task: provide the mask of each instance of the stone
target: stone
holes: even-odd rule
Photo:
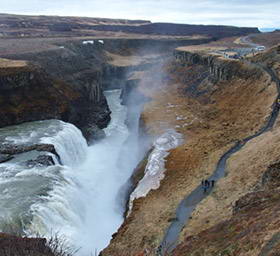
[[[42,155],[38,156],[35,160],[29,160],[25,162],[24,161],[24,166],[25,165],[30,168],[36,167],[51,166],[55,164],[52,157],[48,155]]]
[[[12,157],[14,156],[12,156],[8,154],[0,154],[0,163],[3,163],[8,161],[14,158]]]

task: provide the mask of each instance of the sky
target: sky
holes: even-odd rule
[[[0,13],[30,14],[39,15],[83,16],[94,17],[131,19],[141,19],[150,20],[153,22],[167,22],[191,24],[211,24],[243,26],[264,28],[280,27],[280,0],[98,0],[6,0],[0,0]]]

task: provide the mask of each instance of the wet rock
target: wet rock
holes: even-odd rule
[[[0,146],[0,152],[6,154],[17,154],[27,152],[33,150],[50,152],[56,154],[57,154],[53,145],[51,144],[44,144],[26,145],[12,145],[6,144]]]
[[[14,158],[12,157],[14,156],[12,156],[8,154],[0,154],[0,163],[3,163],[8,161]]]
[[[58,159],[61,159],[60,158],[54,147],[54,145],[50,144],[43,144],[25,145],[15,145],[3,144],[1,145],[0,146],[0,154],[11,155],[13,155],[31,151],[34,150],[40,151],[49,152],[57,156]]]
[[[0,114],[2,118],[0,121],[0,127],[31,121],[51,119],[59,119],[73,124],[81,129],[93,123],[101,129],[105,128],[108,124],[110,120],[110,111],[105,97],[103,93],[102,82],[102,70],[104,65],[106,65],[107,57],[101,49],[92,45],[83,45],[81,41],[77,43],[68,43],[63,51],[59,50],[12,55],[6,56],[10,58],[27,60],[37,64],[38,66],[29,64],[24,67],[18,68],[0,69],[0,95],[1,107]],[[39,64],[43,68],[39,68]]]
[[[82,129],[83,133],[83,135],[86,139],[87,140],[89,145],[93,144],[93,143],[106,137],[106,136],[105,132],[96,125],[94,124],[92,124]]]
[[[26,166],[30,168],[37,167],[47,166],[51,166],[55,164],[52,157],[48,155],[42,155],[38,156],[35,160],[29,160],[23,163]]]

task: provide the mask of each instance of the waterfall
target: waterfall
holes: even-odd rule
[[[44,121],[31,122],[16,126],[4,128],[0,129],[0,138],[4,140],[3,144],[15,145],[25,145],[45,143],[53,144],[62,161],[65,166],[60,165],[52,153],[35,151],[19,154],[12,161],[0,164],[0,191],[1,195],[0,206],[0,230],[5,231],[9,226],[19,232],[24,231],[30,235],[39,233],[43,235],[48,235],[49,231],[48,224],[50,222],[54,223],[54,218],[64,223],[65,218],[72,221],[75,220],[74,214],[66,210],[69,206],[69,198],[65,197],[66,188],[76,190],[77,185],[70,175],[73,175],[74,167],[81,163],[86,159],[87,146],[86,142],[78,128],[71,124],[56,120],[48,120]],[[46,167],[38,165],[31,167],[24,163],[31,159],[35,159],[40,155],[49,155],[53,157],[55,165]]]
[[[73,125],[69,123],[67,123],[60,121],[62,126],[63,126],[61,130],[55,136],[51,137],[43,137],[41,140],[42,143],[53,144],[57,152],[60,157],[62,164],[68,166],[76,166],[82,163],[86,159],[87,149],[87,143],[80,130]]]
[[[19,157],[12,163],[0,164],[0,192],[2,196],[0,203],[0,213],[0,232],[2,223],[8,220],[13,223],[19,223],[19,228],[24,231],[27,236],[39,235],[46,237],[50,237],[57,233],[65,239],[75,248],[81,248],[77,256],[87,256],[99,252],[109,244],[112,234],[116,232],[122,223],[125,210],[124,201],[128,187],[128,182],[140,158],[138,150],[138,129],[141,107],[139,103],[134,102],[129,111],[126,106],[122,105],[120,99],[121,89],[104,92],[112,112],[110,125],[104,130],[106,135],[104,139],[89,147],[78,128],[71,124],[56,120],[32,122],[17,126],[12,129],[0,130],[0,140],[3,133],[7,143],[17,145],[26,143],[31,144],[45,143],[54,145],[56,151],[60,157],[62,165],[56,161],[54,166],[37,166],[30,168],[22,165],[21,158],[29,155]],[[35,154],[51,154],[44,152],[35,152]]]
[[[65,124],[63,129],[55,136],[42,139],[45,143],[52,143],[61,157],[62,161],[65,166],[60,166],[60,170],[55,183],[51,191],[45,196],[43,201],[37,203],[32,206],[33,218],[32,225],[28,228],[30,233],[38,232],[43,235],[48,237],[57,232],[65,238],[76,248],[80,248],[78,256],[87,256],[99,252],[108,245],[111,239],[111,235],[116,232],[123,221],[123,216],[125,209],[123,202],[125,197],[123,191],[128,186],[127,182],[138,162],[138,125],[140,114],[140,107],[133,107],[133,113],[128,113],[126,106],[121,105],[120,100],[121,89],[104,92],[112,112],[110,125],[104,130],[106,135],[104,139],[87,148],[85,142],[80,133],[70,125]],[[130,124],[130,129],[126,126],[128,117]]]

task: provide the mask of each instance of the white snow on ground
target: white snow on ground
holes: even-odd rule
[[[149,191],[158,189],[160,186],[160,181],[166,176],[164,175],[165,169],[165,159],[169,154],[169,150],[177,147],[181,144],[183,139],[181,134],[172,129],[168,130],[156,139],[153,144],[153,150],[148,158],[148,162],[145,169],[145,175],[140,181],[135,189],[130,196],[129,209],[129,214],[132,208],[134,200],[141,197],[145,197],[149,192]]]
[[[83,41],[83,43],[81,44],[85,45],[90,44],[94,44],[94,40],[86,40],[88,41]]]
[[[188,118],[183,116],[179,115],[181,116],[177,116],[176,119],[177,120],[186,120]]]

